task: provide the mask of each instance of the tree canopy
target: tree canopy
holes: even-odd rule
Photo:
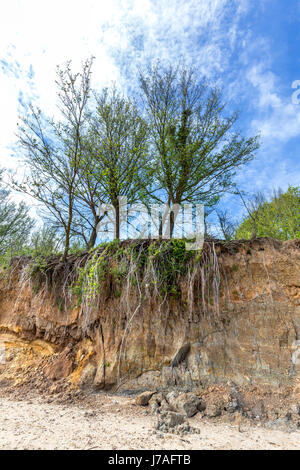
[[[6,189],[2,179],[4,170],[0,168],[0,256],[9,251],[14,254],[24,247],[29,240],[30,233],[34,225],[34,220],[29,215],[29,207],[23,202],[18,204],[11,200],[11,195],[10,191]]]
[[[257,137],[244,137],[237,130],[238,114],[229,110],[222,98],[222,92],[217,87],[209,85],[193,68],[180,65],[166,65],[159,63],[140,72],[139,79],[140,89],[135,90],[134,96],[128,97],[115,86],[101,90],[91,89],[92,58],[84,62],[81,72],[74,74],[69,61],[64,68],[58,68],[58,105],[60,113],[57,118],[49,118],[46,112],[30,105],[19,126],[19,143],[26,166],[26,173],[23,181],[14,181],[14,188],[33,197],[41,206],[46,221],[64,235],[64,257],[69,251],[72,243],[84,243],[87,248],[93,247],[96,241],[96,228],[100,221],[98,206],[104,203],[113,206],[118,222],[119,198],[125,195],[129,204],[157,202],[169,205],[188,203],[204,204],[209,207],[214,206],[222,195],[231,188],[236,171],[253,158],[259,145]],[[120,227],[116,223],[115,238],[120,238]],[[170,214],[171,237],[174,221],[174,214]]]
[[[269,237],[284,240],[300,238],[300,187],[294,187],[290,186],[286,192],[279,190],[275,192],[270,202],[261,197],[259,202],[256,206],[242,222],[236,231],[235,238],[244,239],[249,239],[254,236],[259,237]]]

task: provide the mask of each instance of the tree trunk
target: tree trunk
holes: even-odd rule
[[[115,206],[115,239],[119,240],[120,238],[120,206],[118,201]]]
[[[94,247],[97,237],[97,229],[98,221],[94,226],[92,230],[92,232],[89,240],[87,244],[87,249],[89,250]]]
[[[97,237],[98,231],[97,233],[97,229],[98,225],[107,214],[107,211],[105,211],[105,213],[100,217],[96,215],[94,215],[94,224],[90,238],[87,244],[87,249],[89,250],[94,247]]]
[[[70,227],[67,227],[66,229],[65,246],[64,252],[62,260],[62,262],[65,262],[69,251],[70,243]]]
[[[174,238],[173,237],[174,228],[175,222],[174,217],[174,213],[172,210],[170,213],[170,221],[169,219],[170,225],[170,239]]]
[[[69,188],[68,194],[69,198],[68,206],[68,222],[66,226],[65,227],[65,248],[62,261],[65,262],[69,251],[70,243],[70,239],[71,227],[73,215],[73,207],[72,192],[72,188]]]

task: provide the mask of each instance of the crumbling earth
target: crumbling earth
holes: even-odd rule
[[[242,389],[231,383],[226,386],[216,385],[193,393],[174,390],[148,390],[136,395],[129,392],[121,394],[78,389],[67,379],[59,378],[50,380],[45,373],[52,362],[45,359],[45,364],[40,364],[39,373],[28,367],[26,378],[14,368],[14,381],[4,380],[4,373],[0,385],[0,449],[172,449],[296,449],[300,447],[300,407],[296,397],[291,395],[288,390],[282,390],[276,395],[270,390],[256,387]]]
[[[300,404],[296,401],[292,403],[293,399],[287,391],[274,396],[274,391],[260,389],[255,387],[244,390],[232,383],[225,386],[217,386],[194,393],[181,393],[177,390],[161,392],[147,391],[142,393],[136,397],[136,404],[144,407],[149,406],[152,413],[159,415],[157,429],[166,432],[183,434],[194,430],[186,425],[187,419],[193,417],[198,414],[202,420],[213,420],[236,424],[240,429],[242,425],[259,425],[271,429],[281,429],[287,432],[299,432],[300,438]]]

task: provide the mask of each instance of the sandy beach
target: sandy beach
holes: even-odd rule
[[[300,449],[300,431],[289,433],[281,430],[267,429],[259,426],[230,424],[219,422],[211,422],[204,420],[198,415],[188,421],[193,428],[200,429],[200,434],[194,433],[182,436],[162,433],[155,430],[157,416],[150,413],[148,409],[136,406],[132,397],[111,396],[103,394],[96,396],[91,404],[82,403],[70,404],[47,403],[47,401],[36,398],[28,400],[18,401],[5,398],[0,398],[0,449],[68,449],[72,450],[81,449],[126,449],[130,450],[145,449],[166,450],[217,449],[223,450],[238,449]]]

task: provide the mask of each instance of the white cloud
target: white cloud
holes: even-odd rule
[[[247,77],[251,85],[256,89],[257,95],[257,100],[254,104],[257,108],[257,116],[252,123],[252,127],[260,130],[262,137],[267,145],[274,141],[283,143],[294,137],[300,137],[300,105],[293,104],[292,99],[292,82],[290,85],[290,95],[286,96],[281,95],[279,91],[280,87],[279,77],[276,77],[270,70],[265,70],[265,66],[261,64],[252,67],[248,72]]]
[[[181,57],[198,66],[201,72],[210,77],[231,80],[231,85],[227,83],[226,96],[244,103],[254,103],[254,117],[248,128],[252,134],[261,129],[264,146],[257,160],[241,176],[242,181],[253,178],[260,187],[270,183],[270,168],[274,173],[277,186],[282,180],[292,182],[287,158],[285,164],[279,160],[270,166],[267,151],[274,141],[282,143],[298,135],[300,128],[300,106],[293,105],[290,97],[280,95],[279,79],[271,72],[272,56],[267,39],[260,36],[255,36],[246,23],[242,28],[240,22],[254,5],[248,0],[188,0],[184,2],[177,0],[71,0],[39,1],[35,0],[12,0],[0,3],[0,104],[2,112],[0,116],[0,165],[22,171],[20,164],[12,155],[11,146],[15,139],[16,124],[21,107],[20,100],[33,100],[49,113],[54,113],[56,108],[55,71],[57,66],[70,58],[77,69],[81,62],[91,55],[95,56],[93,71],[93,86],[100,87],[114,81],[125,87],[134,82],[137,65],[149,60],[158,58],[175,62]],[[257,64],[258,53],[265,58],[263,64]],[[246,101],[250,83],[251,102]],[[236,63],[233,67],[232,56],[235,52]]]
[[[16,123],[21,106],[19,99],[25,101],[34,100],[50,114],[55,113],[56,93],[54,84],[56,65],[72,58],[74,66],[78,68],[83,60],[92,55],[96,57],[93,69],[93,85],[97,87],[115,81],[124,86],[134,79],[136,65],[148,59],[159,58],[175,61],[181,56],[187,60],[198,64],[201,70],[207,75],[223,70],[228,61],[228,56],[224,53],[223,48],[233,44],[237,35],[237,21],[247,5],[248,1],[212,0],[191,0],[184,2],[177,0],[85,0],[63,0],[42,1],[36,0],[11,0],[0,4],[0,104],[3,111],[0,116],[0,164],[14,168],[18,166],[16,159],[11,158],[9,148],[15,138]],[[228,15],[231,19],[231,31],[227,27]]]

